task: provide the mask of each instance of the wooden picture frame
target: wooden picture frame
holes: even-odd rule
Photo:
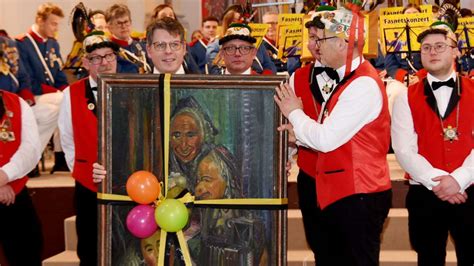
[[[197,199],[220,198],[262,198],[287,199],[286,162],[286,134],[277,131],[277,127],[285,121],[273,99],[274,88],[285,80],[285,76],[234,76],[172,75],[170,81],[171,99],[169,165],[169,178],[165,181],[163,167],[163,125],[165,121],[163,109],[163,75],[145,75],[119,74],[100,76],[98,104],[99,136],[99,162],[105,165],[108,174],[100,189],[102,194],[126,195],[125,183],[129,175],[138,170],[147,170],[155,174],[160,182],[168,182],[166,187],[180,186],[191,192]],[[246,265],[243,260],[250,260],[261,265],[286,265],[286,205],[272,206],[237,206],[193,206],[188,225],[183,231],[187,236],[192,260],[198,265]],[[128,231],[125,223],[126,215],[136,204],[130,201],[110,200],[101,200],[99,207],[99,265],[149,265],[141,249],[145,242],[132,236]],[[199,129],[198,143],[191,147],[179,149],[180,137],[196,137],[190,130],[179,131],[181,117],[193,117]],[[204,173],[213,166],[220,170],[218,176],[224,185],[221,190],[201,189],[209,180]],[[179,259],[170,260],[167,255],[166,265],[176,263]],[[177,243],[166,244],[171,247]],[[198,154],[193,158],[190,154]]]

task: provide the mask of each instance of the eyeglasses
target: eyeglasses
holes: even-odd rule
[[[116,60],[116,54],[114,53],[110,53],[103,55],[104,56],[98,55],[88,56],[87,59],[94,65],[98,65],[102,63],[102,62],[104,58],[107,62],[111,62],[115,60]]]
[[[130,26],[131,22],[130,20],[127,20],[123,21],[115,21],[113,24],[119,27],[125,27]]]
[[[446,51],[447,47],[455,48],[455,46],[452,46],[445,43],[439,42],[432,45],[428,44],[424,44],[421,46],[421,50],[420,50],[422,54],[427,54],[431,52],[432,48],[434,48],[435,52],[438,53],[442,53]]]
[[[318,47],[320,47],[321,43],[321,41],[324,41],[330,39],[337,38],[337,36],[333,36],[329,37],[319,38],[315,35],[309,35],[309,40],[315,42]]]
[[[240,47],[234,46],[227,46],[229,47],[224,47],[222,48],[226,55],[230,56],[235,55],[237,50],[238,50],[241,55],[245,55],[249,54],[251,50],[255,48],[254,46],[238,46]]]
[[[183,44],[183,42],[181,41],[175,41],[173,42],[168,42],[170,43],[164,42],[154,42],[152,45],[155,51],[165,51],[167,48],[168,45],[171,51],[177,51],[182,48]]]

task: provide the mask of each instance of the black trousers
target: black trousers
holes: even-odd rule
[[[298,193],[299,207],[302,213],[302,217],[303,221],[306,240],[308,245],[315,255],[317,252],[318,246],[323,242],[320,240],[317,239],[321,236],[322,232],[317,232],[320,228],[321,215],[321,211],[317,204],[316,191],[316,186],[315,179],[300,169],[299,173],[297,177],[297,189]],[[319,257],[315,256],[316,263],[318,258]]]
[[[98,257],[98,222],[97,193],[90,190],[76,181],[75,188],[74,202],[76,209],[76,217],[77,247],[77,253],[80,260],[80,265],[89,266],[97,265]]]
[[[457,259],[459,266],[470,266],[474,265],[474,187],[467,188],[468,199],[466,203],[457,205],[442,201],[431,191],[425,187],[420,185],[411,185],[407,194],[406,203],[409,215],[409,233],[411,243],[418,255],[418,265],[423,266],[430,266],[445,265],[446,249],[448,234],[450,232],[454,242]]]
[[[26,186],[16,197],[13,205],[7,206],[0,203],[0,241],[2,244],[6,258],[10,266],[41,266],[41,254],[43,246],[43,239],[40,221],[34,207]]]

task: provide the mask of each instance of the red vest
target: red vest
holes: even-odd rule
[[[319,153],[317,168],[317,174],[316,183],[318,202],[322,209],[335,202],[350,195],[364,193],[372,193],[384,191],[391,188],[391,184],[388,165],[386,158],[390,140],[390,119],[388,108],[387,97],[384,86],[377,74],[377,71],[370,65],[369,61],[365,61],[359,66],[348,80],[340,85],[333,93],[326,106],[329,115],[338,102],[338,98],[352,81],[359,77],[370,77],[376,81],[383,98],[383,103],[381,111],[377,118],[364,126],[346,143],[334,150],[326,153]]]
[[[318,115],[321,111],[321,104],[315,100],[310,89],[309,78],[311,74],[311,71],[315,64],[309,64],[304,67],[299,69],[295,72],[294,83],[295,94],[302,99],[303,105],[303,109],[304,113],[317,122],[318,118]],[[313,177],[316,177],[316,165],[318,153],[311,149],[300,146],[298,148],[298,160],[297,158],[298,167],[302,170],[307,174]],[[317,82],[316,80],[313,82]]]
[[[15,154],[19,147],[21,143],[22,117],[21,107],[19,99],[15,94],[7,92],[2,90],[0,93],[3,94],[2,98],[4,103],[7,110],[13,112],[13,117],[10,118],[11,124],[11,128],[15,136],[15,140],[11,142],[6,142],[0,141],[0,167],[2,167],[6,164],[10,162],[11,157]],[[28,180],[27,176],[8,183],[13,189],[16,195],[23,189],[26,184]],[[6,119],[6,115],[0,118],[0,124]]]
[[[459,140],[449,141],[444,140],[440,118],[427,103],[427,96],[425,95],[424,80],[420,81],[409,88],[408,93],[408,101],[412,115],[415,131],[418,136],[418,153],[428,160],[433,167],[451,172],[461,166],[474,147],[474,130],[474,81],[462,76],[461,80],[462,92],[458,103],[459,107],[458,136]],[[444,127],[451,126],[456,127],[457,105],[449,116],[443,120]]]
[[[97,162],[98,154],[98,136],[97,119],[93,112],[89,110],[86,96],[86,82],[87,78],[74,82],[70,87],[71,111],[73,130],[75,153],[74,167],[72,175],[78,182],[92,191],[97,192],[97,186],[92,179],[92,163]]]

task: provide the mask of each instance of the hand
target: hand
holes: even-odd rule
[[[4,170],[0,168],[0,187],[5,185],[9,183],[9,180],[7,174],[3,171]]]
[[[296,96],[292,89],[290,87],[288,83],[284,83],[277,87],[275,88],[277,96],[276,94],[274,97],[275,101],[279,107],[281,111],[286,118],[288,118],[289,114],[294,110],[303,108],[303,106],[302,102],[300,98]]]
[[[296,137],[293,128],[294,127],[290,124],[283,124],[276,129],[279,131],[288,131],[288,142],[291,143],[295,143],[296,141]]]
[[[107,171],[106,173],[105,167],[96,162],[96,163],[93,164],[93,173],[92,178],[93,176],[93,182],[95,183],[99,183],[103,181],[106,177]]]
[[[286,163],[285,170],[287,175],[287,179],[291,174],[291,173],[290,171],[292,167],[292,165],[291,161],[287,161]]]
[[[448,200],[449,203],[452,204],[461,204],[466,202],[468,197],[466,193],[465,192],[463,193],[458,193],[454,195],[450,198]]]
[[[14,204],[16,195],[15,194],[15,193],[10,185],[3,185],[5,186],[0,186],[0,202],[1,204],[5,204],[7,206]]]
[[[434,181],[439,182],[439,184],[435,186],[432,190],[438,198],[439,198],[443,201],[447,201],[448,200],[459,192],[461,188],[457,182],[452,176],[448,175],[442,175],[444,176],[439,176],[432,179]]]

